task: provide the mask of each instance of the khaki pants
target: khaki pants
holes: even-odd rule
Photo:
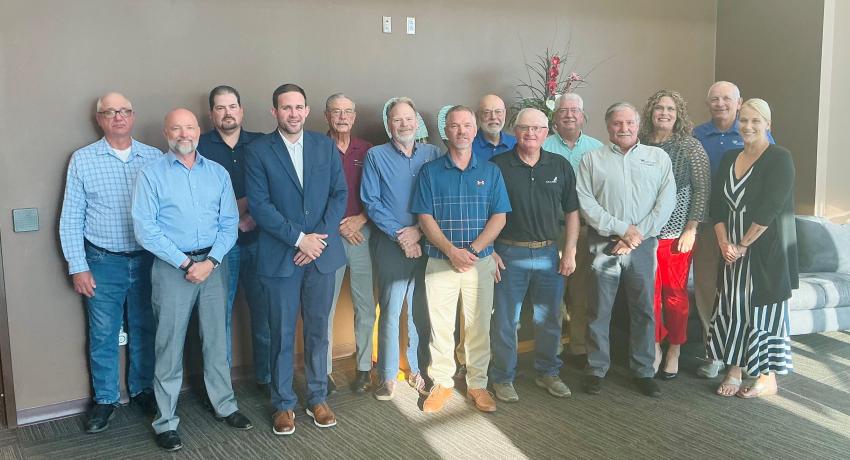
[[[569,336],[569,350],[571,354],[586,354],[587,313],[587,291],[590,280],[590,267],[591,263],[588,246],[587,233],[588,225],[581,225],[577,243],[576,260],[576,271],[565,279],[565,298],[561,305],[563,317],[568,318]],[[565,242],[563,228],[558,241],[559,249],[562,256]]]
[[[455,371],[454,353],[455,349],[454,333],[458,302],[460,296],[464,330],[463,339],[467,372],[466,379],[468,389],[487,388],[487,371],[490,360],[490,324],[493,308],[493,297],[495,266],[494,260],[490,256],[480,259],[472,269],[463,273],[457,272],[448,260],[432,258],[428,260],[425,276],[425,287],[431,326],[431,364],[429,368],[429,375],[435,383],[447,388],[454,388],[453,375]]]

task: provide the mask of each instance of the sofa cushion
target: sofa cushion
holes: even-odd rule
[[[789,310],[810,310],[850,306],[850,274],[821,272],[823,273],[800,273],[800,288],[793,290],[789,305]]]
[[[812,216],[796,216],[796,223],[799,263],[799,273],[816,272],[833,272],[850,273],[850,224],[836,224],[824,219]]]

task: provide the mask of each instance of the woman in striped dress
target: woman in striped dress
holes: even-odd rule
[[[740,130],[745,148],[730,151],[725,154],[715,179],[711,204],[711,213],[721,252],[725,263],[718,279],[718,294],[707,347],[709,356],[728,365],[727,374],[717,390],[718,395],[751,398],[775,394],[778,390],[776,374],[787,374],[792,367],[788,329],[788,300],[798,284],[796,242],[793,199],[794,168],[790,153],[786,149],[770,144],[767,138],[771,117],[768,104],[760,99],[750,99],[742,105],[739,115]],[[754,384],[741,389],[743,371],[758,378]]]

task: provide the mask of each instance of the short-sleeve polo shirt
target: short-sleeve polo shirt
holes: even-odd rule
[[[540,158],[534,166],[530,166],[520,159],[515,149],[493,157],[492,162],[498,166],[504,179],[512,210],[499,237],[521,242],[557,240],[562,229],[561,223],[565,213],[576,211],[579,207],[577,198],[575,173],[567,158],[544,150],[540,151]]]
[[[503,179],[498,167],[489,162],[478,160],[473,153],[466,170],[459,169],[448,154],[431,161],[423,166],[419,175],[410,211],[415,214],[429,214],[435,219],[444,235],[457,247],[464,248],[477,238],[492,215],[511,212],[511,208]],[[424,245],[429,257],[444,259],[449,258],[438,248],[429,242]],[[491,244],[485,248],[478,248],[480,257],[486,257],[494,251]]]

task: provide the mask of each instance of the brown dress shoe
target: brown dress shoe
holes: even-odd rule
[[[321,428],[332,427],[336,425],[337,423],[335,415],[326,402],[322,402],[307,409],[306,412],[309,416],[313,418],[315,425]]]
[[[273,419],[273,433],[276,435],[292,435],[295,431],[295,413],[291,410],[280,410],[275,412]]]
[[[434,413],[440,411],[448,400],[453,396],[453,389],[444,387],[438,384],[433,386],[429,395],[423,403],[423,412],[430,413]]]
[[[486,389],[480,388],[478,389],[468,389],[467,394],[468,398],[473,401],[477,409],[483,412],[496,412],[496,404],[491,394]]]

